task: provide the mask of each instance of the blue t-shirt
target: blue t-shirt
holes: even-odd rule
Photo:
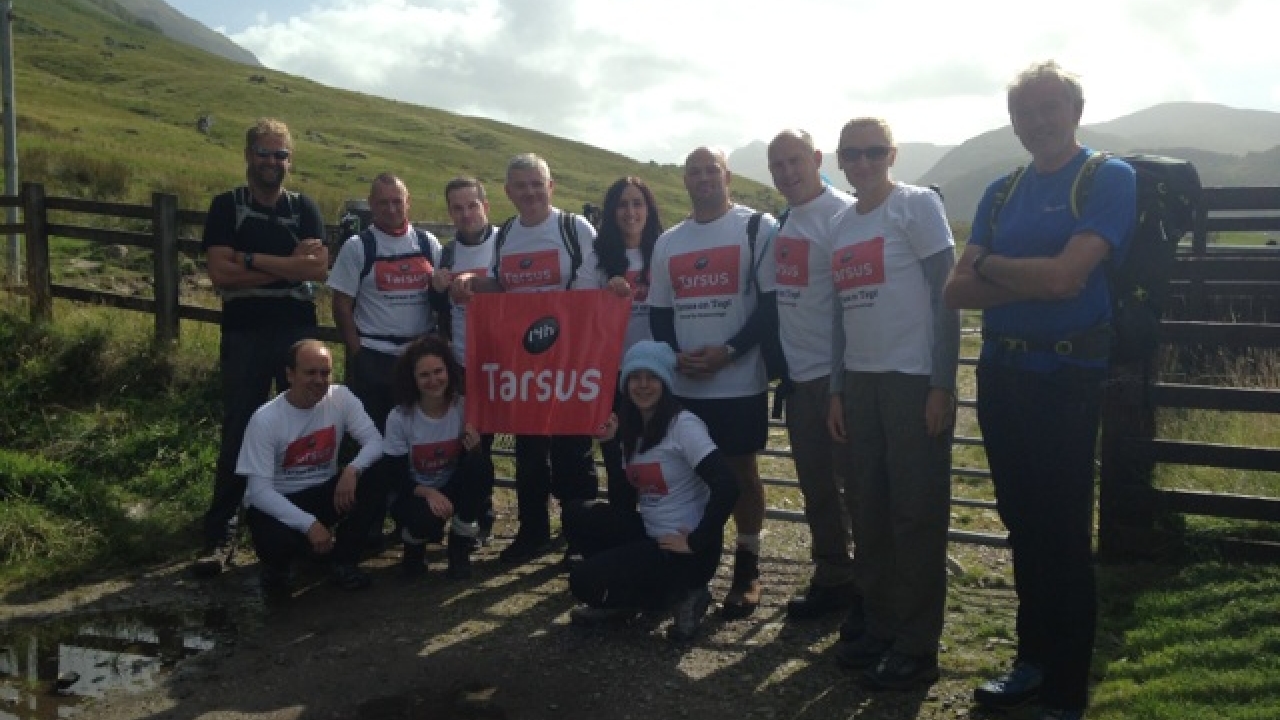
[[[1003,177],[989,186],[976,210],[970,242],[1002,256],[1014,258],[1049,257],[1059,255],[1073,236],[1090,231],[1111,244],[1111,260],[1099,264],[1088,277],[1084,289],[1074,297],[1062,300],[1025,300],[988,308],[983,315],[984,329],[995,334],[1049,343],[1070,338],[1111,320],[1107,264],[1118,261],[1127,251],[1136,214],[1136,175],[1130,166],[1119,159],[1108,159],[1095,173],[1089,197],[1078,218],[1071,211],[1072,186],[1091,151],[1083,148],[1070,162],[1058,170],[1043,174],[1029,166],[1000,211],[993,234],[989,219],[993,195],[1006,183]],[[1068,358],[1046,351],[1001,353],[994,342],[986,342],[981,359],[1041,372],[1056,370],[1063,364],[1101,366],[1106,363]]]

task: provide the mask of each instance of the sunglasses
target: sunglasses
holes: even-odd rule
[[[277,160],[282,161],[288,160],[291,156],[291,151],[286,149],[273,150],[255,147],[252,152],[259,158],[264,158],[273,157]]]
[[[864,157],[869,161],[881,161],[887,158],[892,148],[888,146],[878,145],[865,148],[849,147],[838,149],[838,157],[844,162],[850,163],[855,162]]]

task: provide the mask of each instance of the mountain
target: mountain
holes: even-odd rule
[[[1280,151],[1280,112],[1238,109],[1206,103],[1177,102],[1161,104],[1106,122],[1081,126],[1077,136],[1082,145],[1118,153],[1141,152],[1186,158],[1196,164],[1204,185],[1280,185],[1280,164],[1275,163]],[[951,150],[920,178],[920,184],[938,184],[943,190],[949,215],[953,220],[970,221],[985,189],[992,181],[1029,159],[1009,125],[974,137]]]
[[[184,43],[238,63],[262,68],[260,61],[249,51],[236,44],[223,34],[217,32],[177,11],[162,0],[113,0],[143,22],[152,24],[164,35],[180,43]],[[102,0],[88,0],[96,3]]]
[[[926,143],[901,143],[893,174],[896,178],[913,183],[927,171],[953,147]],[[765,185],[772,185],[772,179],[768,168],[767,143],[763,141],[754,141],[731,152],[728,157],[729,168],[734,173],[757,181]],[[835,150],[823,151],[822,172],[833,185],[847,191],[852,190],[838,166]]]
[[[177,194],[181,208],[206,209],[212,195],[243,181],[243,132],[259,116],[279,117],[291,126],[296,158],[289,186],[315,197],[328,221],[336,223],[345,199],[366,197],[371,179],[384,170],[401,175],[412,193],[412,216],[418,220],[444,220],[447,215],[441,191],[448,180],[460,174],[473,174],[487,185],[495,221],[515,212],[501,189],[507,161],[517,153],[533,151],[548,159],[556,181],[555,204],[571,211],[602,200],[605,189],[620,176],[641,176],[651,185],[668,224],[683,218],[689,203],[678,166],[642,162],[578,142],[482,118],[476,118],[329,87],[297,76],[233,62],[171,39],[112,0],[43,0],[19,5],[13,25],[20,180],[44,183],[47,194],[123,202],[149,202],[153,191]],[[733,184],[735,199],[754,206],[773,209],[781,204],[776,191],[744,178]]]

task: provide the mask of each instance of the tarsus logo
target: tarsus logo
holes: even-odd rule
[[[519,263],[520,269],[529,269],[534,263],[534,258],[523,258]]]
[[[524,333],[523,346],[528,353],[535,355],[540,354],[550,349],[559,337],[560,331],[560,325],[557,318],[553,316],[546,316],[533,322]]]
[[[707,268],[710,263],[710,258],[704,255],[700,257],[695,261],[694,268],[697,270],[703,270]]]

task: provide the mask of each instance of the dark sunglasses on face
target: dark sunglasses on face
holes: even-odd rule
[[[281,161],[288,160],[291,156],[291,151],[287,149],[274,150],[255,147],[252,152],[259,158],[264,158],[273,157],[277,160]]]
[[[837,152],[842,161],[851,163],[865,157],[870,161],[880,161],[887,158],[892,148],[888,146],[878,145],[865,148],[849,147],[842,148]]]

